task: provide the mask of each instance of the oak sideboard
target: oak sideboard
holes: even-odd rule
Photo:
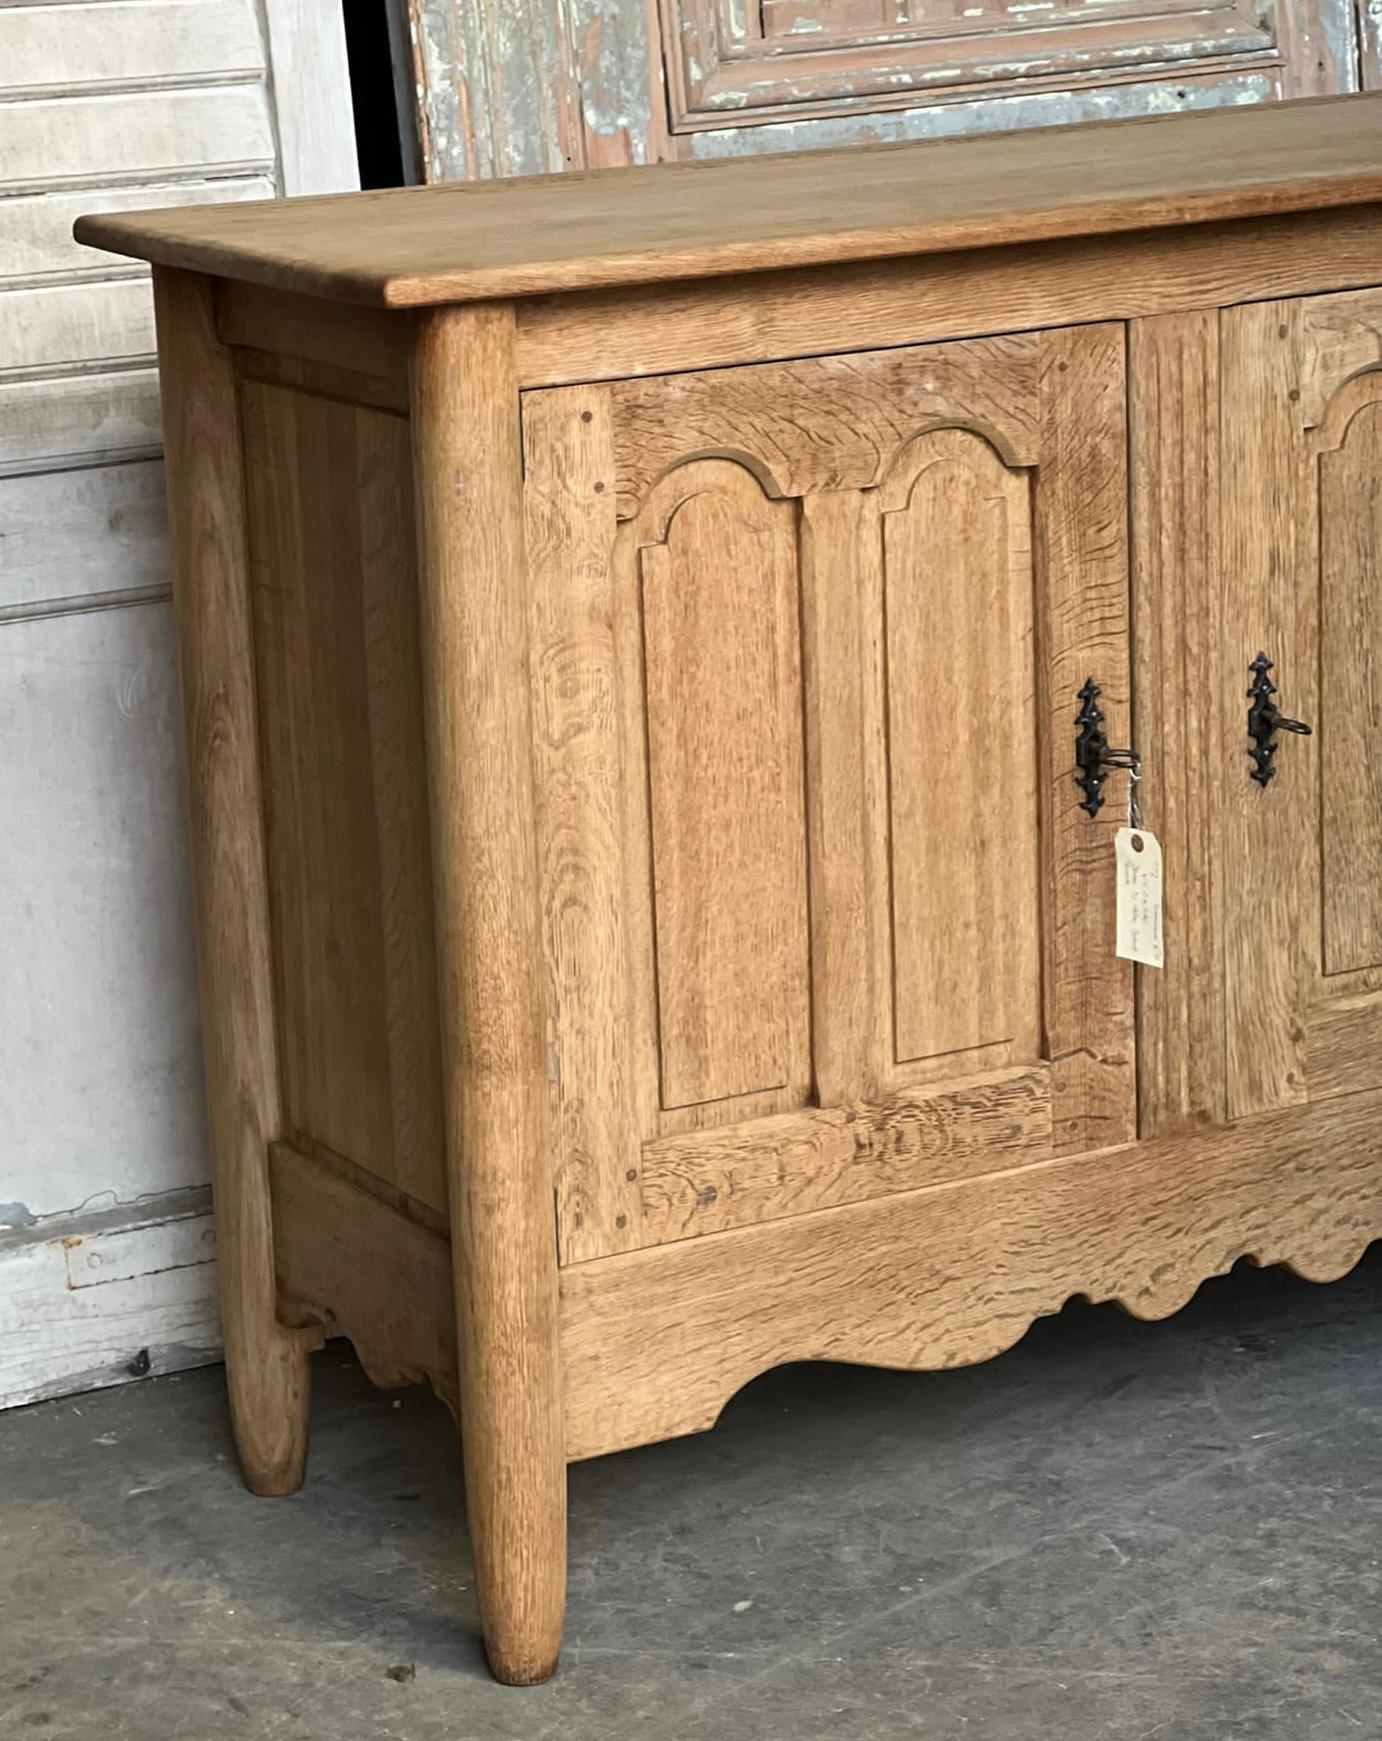
[[[707,1428],[747,1380],[787,1360],[932,1369],[991,1358],[1074,1295],[1159,1318],[1243,1257],[1326,1281],[1354,1266],[1382,1220],[1382,97],[1357,97],[939,143],[81,219],[79,239],[154,262],[228,1377],[244,1478],[257,1493],[290,1492],[304,1476],[310,1350],[338,1328],[379,1383],[429,1380],[459,1416],[481,1614],[494,1673],[527,1684],[554,1670],[564,1604],[566,1463]],[[1135,967],[1116,952],[1115,861],[1135,755],[1143,824],[1162,844],[1164,967]]]

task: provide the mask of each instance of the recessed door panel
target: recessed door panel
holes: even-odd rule
[[[1382,373],[1375,372],[1339,411],[1339,444],[1319,453],[1321,647],[1320,716],[1323,972],[1332,976],[1382,964],[1382,697],[1382,601],[1377,584],[1382,573]]]
[[[793,507],[767,498],[751,472],[730,463],[689,467],[661,536],[638,551],[642,606],[661,1105],[668,1110],[752,1093],[806,1087],[807,953],[798,590]]]
[[[1040,942],[1034,610],[1029,485],[1025,472],[1009,468],[987,440],[967,430],[930,431],[901,449],[880,492],[885,617],[892,954],[893,1060],[898,1065],[930,1060],[953,1073],[976,1064],[1034,1059],[1040,1034]]]

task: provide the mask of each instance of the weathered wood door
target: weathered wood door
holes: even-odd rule
[[[1128,684],[1124,333],[1109,325],[529,393],[524,408],[543,878],[554,1039],[562,1251],[566,1261],[773,1218],[1133,1137],[1131,971],[1113,955],[1112,842],[1117,802],[1090,820],[1072,778],[1077,692],[1088,675],[1103,685],[1112,732],[1124,730]]]
[[[1222,318],[1223,488],[1222,762],[1229,774],[1222,819],[1230,1114],[1238,1116],[1382,1084],[1382,606],[1377,584],[1382,568],[1382,291],[1361,292],[1232,309]],[[1279,732],[1266,784],[1254,780],[1248,746],[1249,664],[1260,652],[1270,658],[1279,711],[1312,726],[1312,736]]]
[[[998,0],[930,7],[908,0],[579,0],[557,7],[534,0],[510,0],[502,7],[456,6],[445,0],[400,0],[410,19],[423,179],[444,180],[926,137],[1326,94],[1358,88],[1360,53],[1371,84],[1379,64],[1374,9],[1342,0],[1151,0],[1062,0],[1056,5],[1017,5]]]

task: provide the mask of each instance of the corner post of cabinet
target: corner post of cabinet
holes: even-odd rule
[[[200,993],[217,1235],[219,1292],[232,1420],[244,1479],[254,1493],[276,1495],[294,1491],[302,1481],[306,1453],[310,1350],[320,1339],[316,1331],[291,1329],[278,1322],[268,1148],[282,1133],[269,908],[255,687],[246,503],[235,375],[231,354],[216,336],[213,282],[200,274],[156,268],[154,278],[177,640],[184,716]]]
[[[535,823],[520,414],[512,306],[485,304],[431,308],[417,316],[411,386],[425,708],[464,1465],[478,1599],[490,1662],[499,1680],[533,1684],[555,1672],[565,1595],[565,1470],[558,1343],[557,1259]]]

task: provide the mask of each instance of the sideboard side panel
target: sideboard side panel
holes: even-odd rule
[[[268,1145],[281,1134],[282,1106],[271,967],[271,931],[265,858],[259,710],[253,676],[253,624],[247,556],[247,509],[232,358],[214,337],[212,283],[201,276],[158,269],[154,281],[162,388],[179,665],[185,726],[201,1008],[219,1254],[219,1290],[231,1412],[242,1469],[250,1489],[265,1495],[291,1492],[301,1483],[306,1452],[311,1335],[291,1332],[277,1321]]]
[[[405,418],[288,386],[242,378],[239,395],[245,454],[257,682],[261,708],[267,846],[286,1134],[308,1149],[340,1156],[440,1214],[446,1207],[408,427]]]

